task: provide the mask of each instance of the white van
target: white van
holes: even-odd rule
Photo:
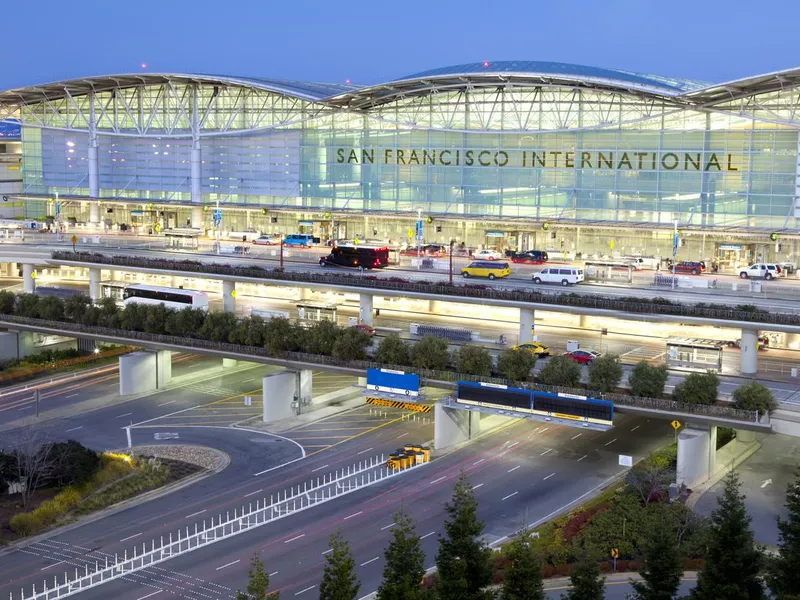
[[[563,266],[552,266],[533,273],[532,280],[536,283],[559,283],[563,286],[580,283],[584,281],[584,271],[582,268]]]

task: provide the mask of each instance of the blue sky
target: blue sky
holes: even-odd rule
[[[5,12],[2,39],[4,60],[0,69],[0,90],[64,78],[127,72],[194,72],[332,82],[375,83],[440,66],[487,60],[538,60],[566,62],[719,82],[800,65],[800,48],[795,27],[800,20],[800,1],[774,0],[770,2],[655,0],[463,0],[323,1],[313,0],[193,0],[137,0],[133,2],[101,2],[94,0],[39,0],[16,3]]]

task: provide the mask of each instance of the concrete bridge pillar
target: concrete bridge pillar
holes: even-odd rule
[[[222,360],[222,364],[223,368],[233,368],[237,366],[238,365],[238,361],[237,359],[227,358],[223,358]]]
[[[120,395],[138,394],[152,391],[165,387],[171,380],[171,351],[141,351],[120,356],[119,363]]]
[[[678,434],[677,465],[677,484],[692,488],[707,481],[713,474],[716,468],[717,426],[704,427],[689,425]]]
[[[519,344],[535,341],[534,321],[535,313],[534,309],[520,308],[519,325]]]
[[[203,211],[201,206],[192,207],[191,220],[191,224],[192,228],[202,229],[203,223]]]
[[[101,291],[100,287],[101,277],[101,268],[89,268],[89,294],[92,301],[96,302],[101,299]]]
[[[359,322],[372,326],[373,324],[373,295],[371,294],[362,293],[360,295],[360,299]]]
[[[740,374],[757,374],[758,330],[753,329],[742,329],[740,356]]]
[[[447,407],[437,402],[434,407],[434,448],[438,450],[468,441],[480,431],[480,413],[476,411],[462,410]]]
[[[223,310],[226,312],[235,313],[236,303],[236,282],[226,280],[222,282]]]
[[[23,275],[23,293],[35,293],[35,284],[34,265],[25,263],[22,265]]]
[[[311,395],[312,373],[309,369],[299,371],[281,371],[263,377],[262,382],[263,410],[263,422],[270,423],[282,420],[293,416],[302,410],[302,406],[311,402]]]

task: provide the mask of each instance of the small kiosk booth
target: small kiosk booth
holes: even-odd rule
[[[666,343],[666,364],[671,367],[681,367],[701,370],[705,371],[709,370],[721,373],[723,349],[726,343],[717,340],[688,338],[669,338]]]

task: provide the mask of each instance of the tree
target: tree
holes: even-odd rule
[[[448,345],[447,340],[431,335],[426,335],[413,347],[412,358],[413,366],[420,368],[435,370],[444,370],[447,366],[449,360]]]
[[[267,594],[270,582],[269,577],[259,556],[258,550],[253,555],[250,563],[251,567],[248,572],[248,584],[246,589],[246,593],[238,589],[236,595],[236,600],[279,600],[279,592]]]
[[[739,409],[757,411],[761,414],[768,413],[777,409],[778,405],[771,391],[766,386],[754,381],[735,388],[733,394],[734,406]]]
[[[580,383],[581,375],[580,366],[570,358],[566,356],[557,356],[549,359],[536,378],[542,383],[547,385],[567,387],[577,387]]]
[[[786,520],[778,518],[778,555],[769,563],[767,580],[770,588],[775,596],[780,600],[788,600],[792,598],[800,598],[800,471],[798,471],[795,480],[787,486],[786,499],[785,505],[789,516]]]
[[[502,589],[502,600],[545,600],[542,579],[542,567],[541,560],[535,551],[528,537],[524,536],[512,542],[507,555],[511,562],[505,573]]]
[[[636,364],[632,370],[629,376],[628,382],[633,396],[656,398],[663,397],[665,385],[668,377],[668,371],[667,366],[663,364],[655,366],[643,360]]]
[[[279,356],[288,351],[294,351],[297,347],[297,339],[295,327],[289,320],[282,317],[270,318],[265,324],[264,333],[264,347],[271,356]]]
[[[662,513],[660,520],[655,526],[650,528],[644,544],[644,567],[639,571],[642,581],[631,582],[634,593],[629,596],[630,600],[672,600],[677,592],[683,571],[682,563],[672,525],[667,518],[666,513]]]
[[[366,348],[370,342],[370,336],[366,333],[354,328],[346,328],[339,336],[333,346],[332,353],[332,357],[342,360],[361,360],[366,359]]]
[[[15,307],[15,314],[23,317],[38,318],[39,314],[38,310],[38,306],[40,298],[35,294],[24,293],[18,296]]]
[[[440,537],[436,561],[439,576],[437,590],[438,600],[481,600],[487,596],[483,589],[491,583],[491,568],[488,561],[491,551],[480,538],[484,525],[476,518],[477,504],[472,487],[462,469],[462,471],[454,487],[453,497],[445,506],[447,518],[444,524],[444,536]]]
[[[630,469],[624,478],[628,491],[636,495],[645,507],[652,501],[657,501],[664,497],[667,488],[674,479],[674,474],[670,460],[663,456],[656,455],[647,460],[637,464]]]
[[[410,355],[411,355],[409,344],[401,339],[398,334],[391,334],[381,340],[374,354],[375,361],[383,364],[404,366],[411,364]]]
[[[570,588],[565,595],[561,596],[562,600],[604,600],[605,580],[600,575],[600,569],[597,561],[590,556],[588,552],[583,551],[580,556],[579,562],[575,565],[570,574]]]
[[[385,551],[385,562],[382,582],[377,591],[377,600],[420,600],[423,596],[420,585],[425,573],[424,561],[425,555],[420,546],[420,539],[416,532],[412,518],[402,506],[393,516],[395,525],[392,531],[392,538]]]
[[[20,432],[15,452],[16,479],[23,483],[21,495],[24,509],[28,509],[31,493],[40,487],[53,477],[55,463],[52,452],[53,442],[45,442],[38,431],[30,427]]]
[[[64,319],[64,303],[60,298],[53,296],[46,296],[41,298],[38,304],[38,312],[40,318],[53,321],[59,321]]]
[[[722,496],[718,498],[718,505],[711,515],[711,527],[705,565],[698,575],[697,583],[690,595],[690,600],[759,600],[766,597],[759,576],[763,561],[762,555],[755,544],[738,477],[732,470],[726,478]]]
[[[52,472],[52,480],[44,483],[46,485],[53,483],[59,486],[85,482],[93,475],[100,465],[100,456],[93,450],[87,448],[75,440],[69,440],[65,442],[57,442],[52,445],[50,453],[55,466]]]
[[[312,325],[311,327],[304,330],[303,341],[303,350],[308,353],[313,354],[319,354],[329,356],[333,354],[334,345],[343,333],[342,328],[332,321],[326,320],[322,320]]]
[[[465,374],[483,376],[491,375],[492,367],[492,358],[489,352],[485,348],[468,344],[464,344],[456,353],[457,372]]]
[[[329,544],[331,551],[326,556],[326,562],[320,586],[320,600],[355,600],[359,594],[360,584],[355,574],[355,562],[350,552],[349,546],[338,528],[329,538]]]
[[[709,405],[714,403],[717,398],[719,379],[715,373],[709,371],[706,373],[692,373],[686,376],[684,380],[675,387],[673,393],[673,399],[684,403]]]
[[[519,348],[504,350],[498,357],[497,364],[497,371],[504,377],[513,381],[525,381],[530,378],[530,374],[536,363],[537,358],[533,353],[528,350]]]
[[[588,368],[588,387],[593,390],[606,393],[611,392],[619,385],[623,375],[623,369],[618,356],[614,355],[605,355],[596,358]]]

